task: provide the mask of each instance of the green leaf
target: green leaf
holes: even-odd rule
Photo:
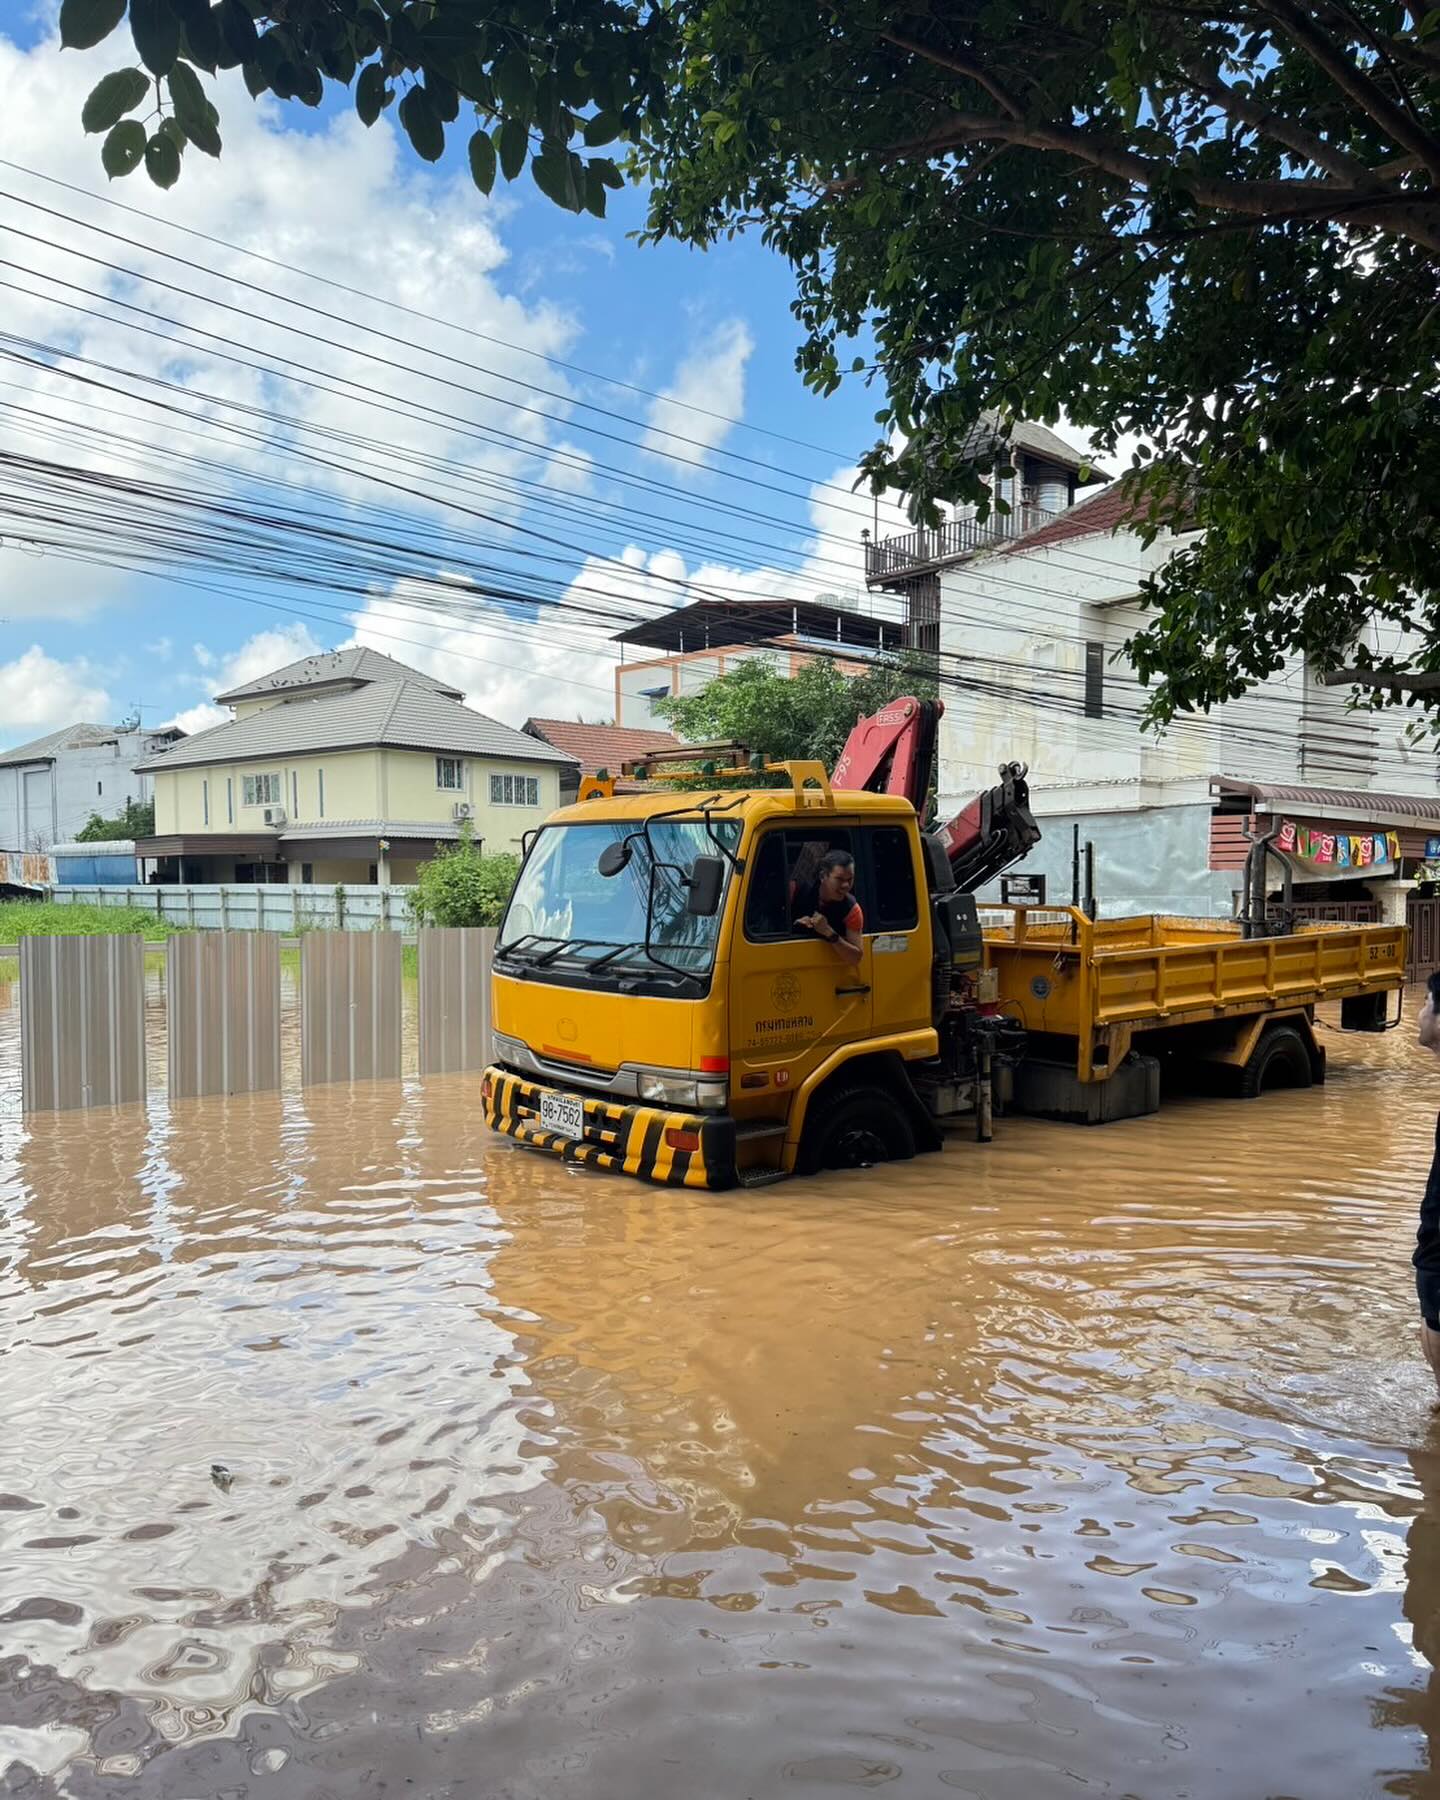
[[[230,59],[229,67],[255,59],[258,47],[258,35],[253,18],[242,0],[220,0],[218,11],[218,25],[223,44]]]
[[[624,180],[617,166],[610,158],[594,157],[589,160],[589,169],[593,170],[605,187],[613,191],[621,191],[624,186]]]
[[[600,219],[606,216],[607,195],[607,187],[593,166],[586,166],[584,178],[584,209]]]
[[[124,120],[111,130],[102,147],[101,156],[102,166],[110,179],[122,178],[133,172],[145,157],[147,136],[144,126],[135,120]]]
[[[83,128],[88,133],[108,131],[151,93],[151,82],[144,72],[135,68],[127,68],[105,76],[90,93],[82,109],[81,120]]]
[[[218,13],[206,3],[187,7],[182,22],[181,52],[189,61],[213,74],[220,65],[224,52],[224,42],[220,32]]]
[[[181,159],[180,150],[172,136],[164,132],[157,132],[150,139],[145,149],[145,162],[148,175],[155,185],[166,190],[174,186],[178,180],[181,169]]]
[[[193,70],[184,61],[177,61],[169,74],[168,84],[171,101],[177,115],[184,122],[193,116],[203,117],[210,104],[200,80]]]
[[[400,100],[399,117],[417,154],[427,161],[437,162],[444,153],[445,141],[444,127],[431,98],[423,87],[416,86],[411,88]]]
[[[579,161],[565,150],[555,146],[546,146],[531,162],[531,172],[536,184],[549,199],[569,211],[577,213],[583,209],[575,178],[574,166]]]
[[[246,87],[252,98],[258,98],[267,91],[270,85],[269,76],[262,62],[258,59],[245,62],[242,66],[242,74]]]
[[[529,148],[528,134],[525,125],[517,118],[507,116],[500,128],[497,145],[501,170],[508,181],[513,181],[524,166]]]
[[[453,122],[459,115],[459,95],[455,85],[434,70],[427,69],[424,78],[424,90],[431,101],[437,116],[444,123]]]
[[[373,126],[383,110],[393,97],[393,91],[388,87],[383,64],[378,61],[367,64],[361,71],[355,92],[355,105],[358,116],[367,127]]]
[[[473,134],[469,142],[469,160],[472,177],[477,188],[487,196],[492,192],[497,172],[497,159],[494,145],[488,133],[481,128]]]
[[[127,0],[62,0],[59,23],[62,48],[88,49],[98,44],[118,26],[125,14]]]
[[[130,0],[129,9],[131,33],[142,62],[154,75],[167,75],[179,54],[180,32],[179,20],[169,0]]]
[[[613,141],[619,134],[620,122],[612,113],[601,111],[585,122],[583,129],[583,141],[587,147],[597,147]]]
[[[504,112],[528,124],[533,115],[536,93],[536,88],[528,57],[523,52],[512,50],[497,60],[491,71],[491,78],[497,98]]]

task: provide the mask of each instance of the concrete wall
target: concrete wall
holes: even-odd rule
[[[148,800],[152,791],[151,778],[136,775],[133,765],[145,757],[153,740],[153,733],[137,732],[118,733],[114,744],[58,752],[54,763],[0,766],[0,845],[13,849],[47,849],[52,843],[72,840],[94,812],[109,818],[121,813],[128,802]]]
[[[1141,730],[1140,719],[1149,696],[1120,650],[1147,618],[1137,599],[1141,584],[1186,540],[1166,534],[1146,548],[1135,533],[1071,541],[1026,553],[986,554],[941,573],[941,645],[949,672],[976,685],[948,702],[941,735],[941,806],[945,815],[993,779],[996,764],[1017,758],[1028,762],[1036,814],[1055,817],[1204,803],[1211,775],[1436,795],[1434,753],[1403,759],[1393,741],[1408,715],[1377,716],[1348,710],[1348,691],[1325,688],[1294,658],[1251,693],[1202,717],[1186,718],[1161,737]],[[1086,645],[1102,646],[1103,706],[1101,717],[1086,716]]]

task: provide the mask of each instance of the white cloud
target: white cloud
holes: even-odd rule
[[[159,661],[169,662],[173,655],[173,641],[168,637],[162,637],[157,640],[144,646],[145,652]]]
[[[229,721],[232,716],[228,709],[217,707],[209,703],[200,703],[177,713],[164,724],[174,726],[191,735]]]
[[[0,155],[89,191],[82,195],[6,170],[6,187],[77,222],[7,203],[5,223],[191,291],[165,292],[61,249],[14,238],[9,254],[33,273],[6,272],[33,295],[5,292],[5,329],[67,353],[30,368],[0,354],[0,444],[62,463],[186,487],[197,478],[178,453],[221,460],[236,471],[205,470],[200,484],[233,489],[252,479],[283,482],[282,500],[305,488],[343,499],[430,512],[446,481],[498,482],[478,503],[505,521],[526,504],[506,477],[539,473],[527,446],[548,446],[569,409],[566,376],[553,368],[541,378],[554,400],[527,395],[503,378],[536,379],[534,355],[567,353],[578,328],[560,308],[505,291],[499,280],[509,255],[497,229],[509,202],[483,200],[465,174],[446,179],[416,165],[390,114],[368,132],[348,109],[318,128],[288,129],[274,101],[251,102],[236,71],[212,84],[226,139],[220,161],[188,153],[179,185],[163,197],[139,176],[106,190],[96,140],[78,129],[82,100],[106,66],[103,55],[60,53],[52,35],[26,52],[0,34]],[[78,615],[113,600],[134,579],[68,564],[44,581],[46,603],[27,597],[43,565],[0,545],[0,617]],[[157,325],[133,315],[85,317],[69,303],[104,309],[102,301],[52,285],[47,276],[96,290],[215,334],[192,343],[182,333],[146,337],[124,323]],[[146,377],[179,383],[189,419],[147,405]],[[260,422],[258,439],[236,434],[228,402],[282,414],[295,423]],[[244,364],[285,357],[321,372],[307,387]],[[416,310],[411,315],[303,279],[301,268]],[[116,391],[78,386],[70,358],[85,357],[135,374],[83,371]],[[170,229],[183,224],[274,258],[278,267]],[[379,465],[416,492],[401,495],[364,477]],[[307,425],[352,434],[344,449],[307,434]],[[97,196],[107,193],[151,216],[118,213]],[[286,455],[306,444],[335,466]],[[479,343],[445,321],[451,318],[497,342]],[[165,262],[161,248],[204,266],[199,270]],[[276,296],[291,295],[321,312],[295,309]],[[408,471],[393,467],[397,455],[422,459]]]
[[[353,617],[353,642],[365,644],[405,664],[446,681],[465,693],[467,706],[518,728],[530,715],[612,718],[616,651],[603,636],[586,635],[571,618],[544,608],[536,618],[507,618],[499,608],[478,604],[468,618],[437,619],[433,611],[418,611],[415,594],[402,582],[388,594],[373,596]]]
[[[734,318],[718,327],[683,360],[673,381],[648,408],[649,427],[641,446],[656,455],[703,459],[723,444],[732,429],[727,420],[743,417],[746,367],[756,345],[744,322]],[[683,463],[670,463],[670,467],[682,476],[686,471]]]
[[[67,662],[55,659],[33,644],[17,658],[0,666],[0,728],[8,741],[17,743],[78,722],[107,723],[113,710],[111,698],[94,670],[83,659]]]

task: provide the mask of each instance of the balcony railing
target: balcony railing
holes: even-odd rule
[[[866,580],[878,582],[913,576],[1000,541],[1016,538],[1053,520],[1058,514],[1026,503],[1005,514],[994,512],[986,520],[962,519],[865,544]]]

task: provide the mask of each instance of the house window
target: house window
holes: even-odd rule
[[[298,772],[292,770],[291,812],[298,819],[299,815],[298,792]]]
[[[317,774],[318,817],[322,819],[325,817],[325,794],[323,769],[318,769]]]
[[[278,773],[248,774],[243,777],[243,804],[246,808],[267,805],[279,805],[282,799],[281,778]]]
[[[538,778],[521,775],[491,773],[490,779],[490,796],[491,804],[538,807],[540,803]]]
[[[309,884],[313,883],[313,864],[306,862],[301,864],[301,879],[304,884]]]
[[[1085,644],[1084,701],[1084,714],[1086,718],[1098,719],[1104,717],[1104,643],[1090,641]]]
[[[464,765],[462,759],[436,756],[436,781],[438,789],[459,792],[464,790]]]
[[[226,778],[226,796],[227,822],[234,823],[233,778]]]
[[[210,811],[208,779],[202,779],[202,812],[203,824],[208,827],[210,820]]]
[[[97,780],[97,796],[103,795],[103,783]]]

